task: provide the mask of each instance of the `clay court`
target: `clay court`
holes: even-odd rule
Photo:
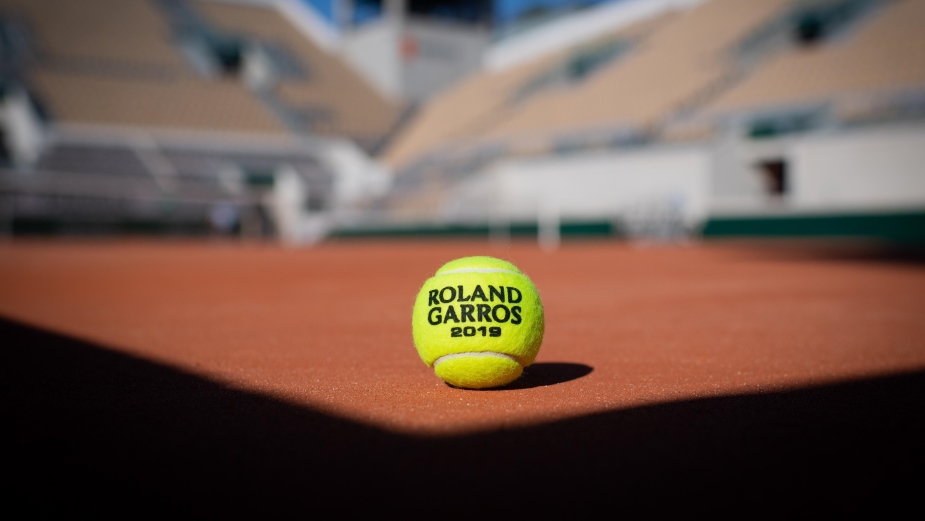
[[[426,240],[336,240],[314,247],[172,241],[11,241],[0,246],[2,407],[7,451],[5,503],[33,512],[257,518],[368,515],[451,518],[597,515],[844,518],[919,507],[925,451],[925,266],[920,257],[869,245],[732,241],[643,247],[607,240],[565,242],[556,252],[542,251],[534,241]],[[474,254],[494,255],[513,261],[536,282],[546,307],[546,337],[537,360],[519,380],[503,388],[479,391],[450,388],[419,360],[411,339],[410,310],[419,285],[448,259]]]

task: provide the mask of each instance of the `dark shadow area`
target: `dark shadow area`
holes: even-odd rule
[[[925,460],[925,371],[794,391],[696,400],[597,414],[542,425],[448,438],[421,438],[391,433],[241,390],[231,389],[179,370],[1,319],[0,402],[3,438],[4,508],[36,518],[82,514],[98,517],[255,518],[365,515],[475,519],[590,515],[652,517],[704,515],[741,518],[878,518],[895,512],[919,512]],[[590,370],[577,364],[542,364],[527,378],[556,381]]]
[[[760,260],[770,259],[784,261],[802,262],[825,261],[836,261],[870,263],[886,263],[925,267],[925,245],[915,244],[901,244],[883,241],[842,239],[767,239],[757,240],[726,241],[727,244],[744,246],[741,255]]]

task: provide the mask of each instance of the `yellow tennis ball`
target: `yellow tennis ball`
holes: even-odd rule
[[[450,261],[438,269],[435,274],[424,282],[416,298],[412,315],[413,340],[420,358],[443,380],[454,387],[476,389],[502,386],[519,378],[525,368],[533,363],[543,341],[545,323],[543,306],[538,292],[532,281],[512,263],[490,256],[471,256]]]

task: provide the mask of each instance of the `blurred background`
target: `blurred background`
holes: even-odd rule
[[[864,237],[911,243],[925,239],[925,0],[0,0],[0,237],[173,236],[271,241],[304,246],[335,237],[466,235],[504,240],[523,235],[552,248],[568,237],[608,237],[637,241],[683,241],[719,237]]]

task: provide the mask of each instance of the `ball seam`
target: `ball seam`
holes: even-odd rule
[[[441,356],[434,360],[431,366],[435,368],[438,364],[449,359],[457,358],[465,356],[488,356],[511,360],[522,366],[525,365],[517,358],[506,354],[489,351],[482,352],[471,352],[453,353]]]

